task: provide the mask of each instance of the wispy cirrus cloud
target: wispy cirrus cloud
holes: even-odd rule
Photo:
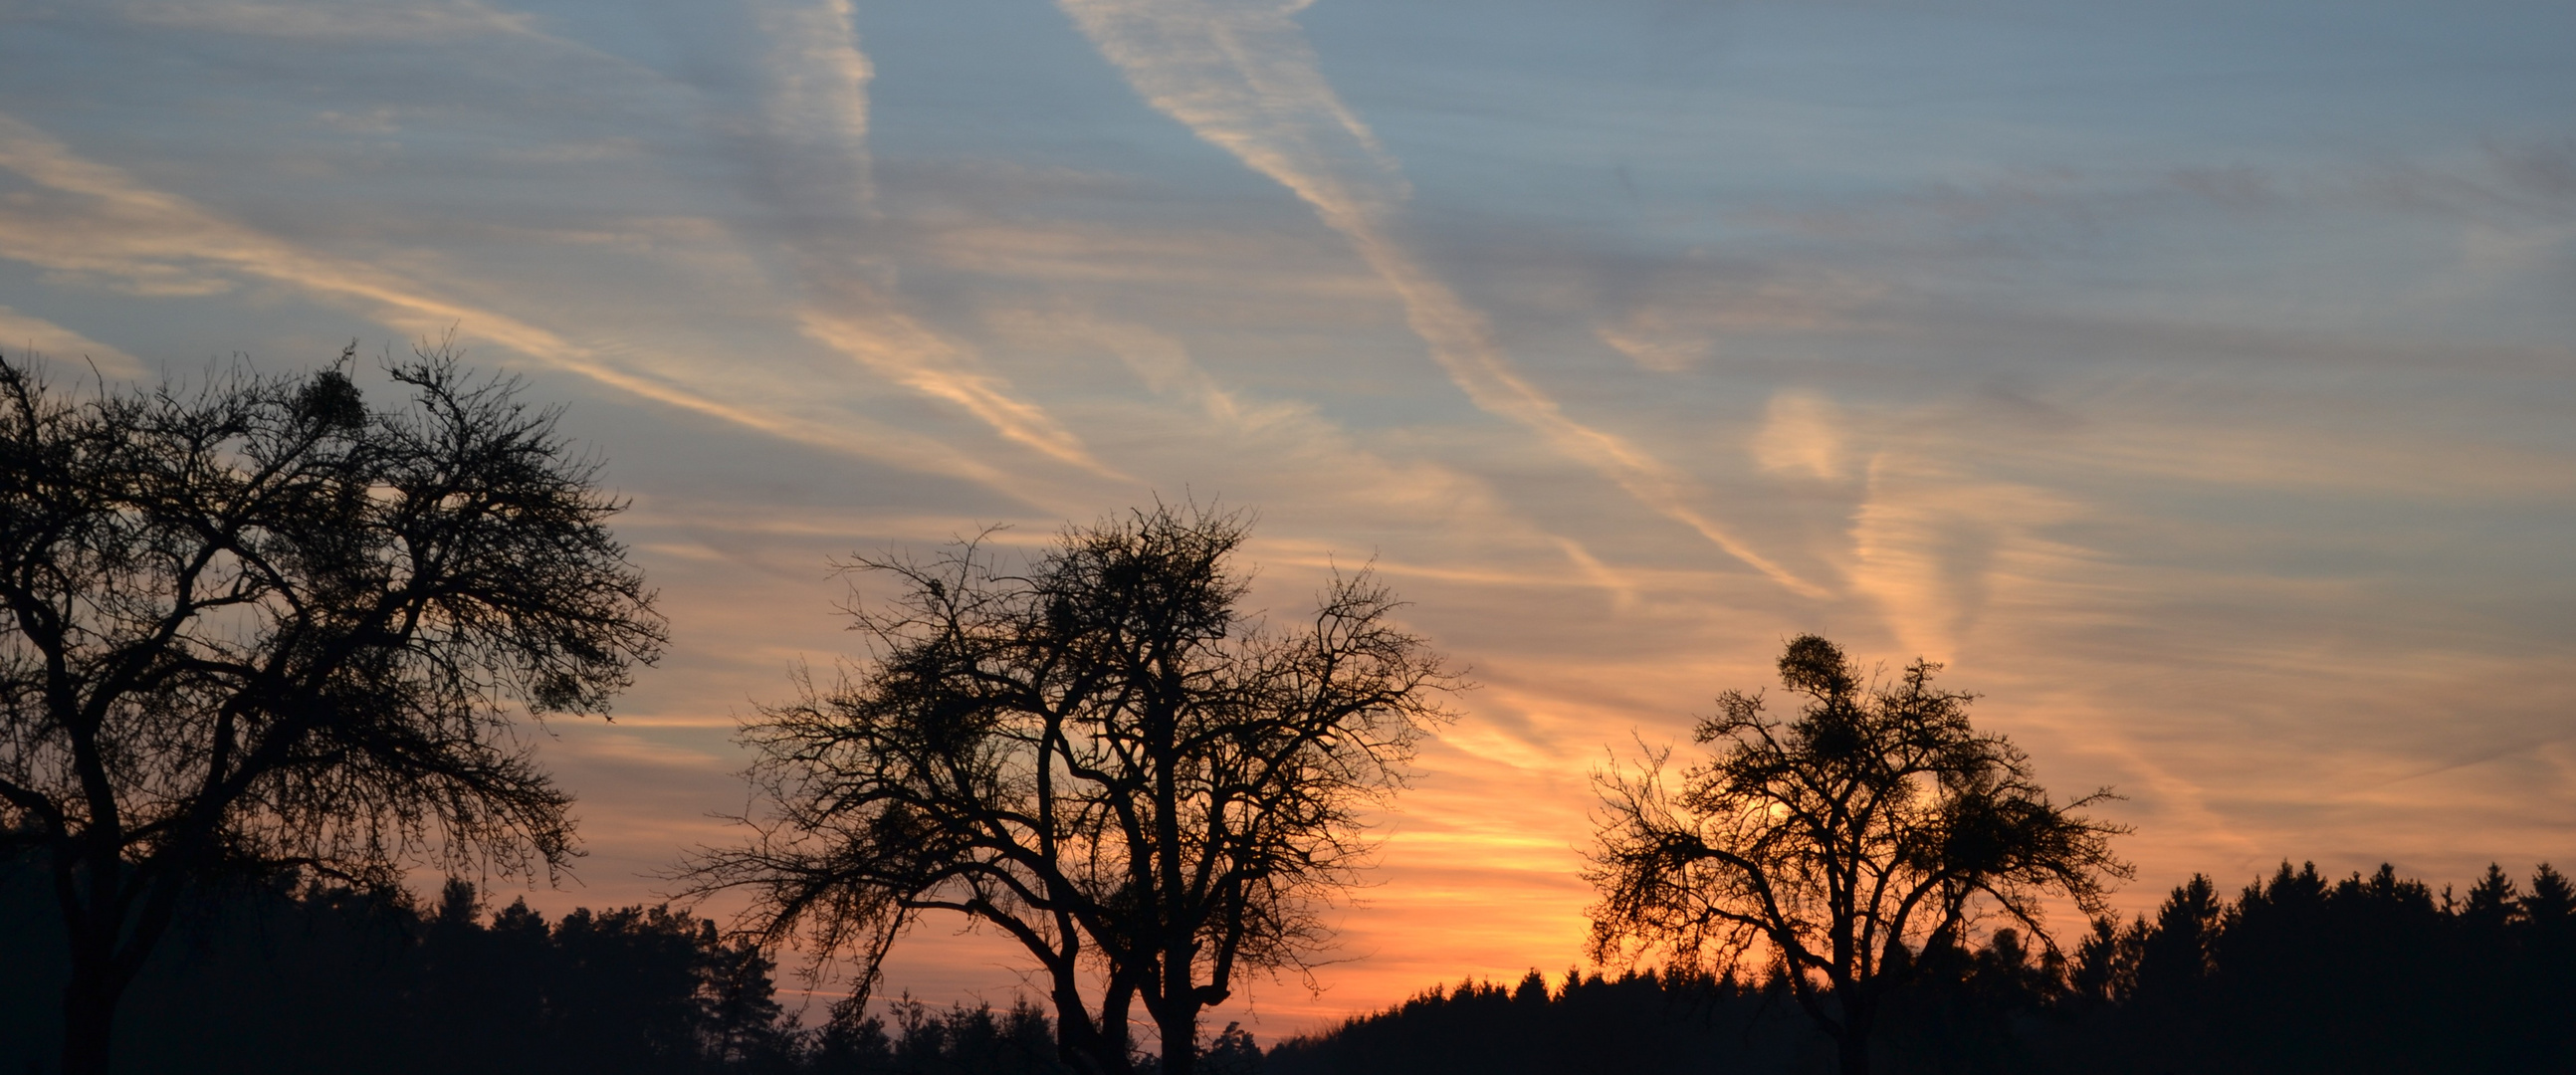
[[[149,2],[120,4],[119,15],[139,24],[302,41],[400,41],[422,43],[450,42],[496,34],[536,36],[534,15],[509,11],[471,0],[434,0],[428,3],[387,3],[362,0],[321,5],[253,0],[213,0],[209,2]]]
[[[1677,521],[1784,587],[1813,598],[1828,592],[1777,564],[1700,506],[1706,496],[1687,476],[1620,436],[1581,422],[1512,365],[1485,318],[1396,239],[1389,225],[1410,191],[1395,162],[1325,80],[1289,5],[1208,0],[1059,0],[1061,7],[1148,102],[1256,171],[1288,187],[1346,239],[1403,301],[1409,323],[1450,376],[1480,408],[1530,427],[1557,450],[1601,472],[1648,508]]]
[[[103,371],[119,376],[140,376],[144,370],[143,364],[131,355],[52,322],[25,314],[6,306],[0,306],[0,353],[22,360],[30,354],[58,359],[79,358],[100,364]]]
[[[1899,448],[1877,452],[1866,466],[1866,494],[1853,519],[1850,575],[1857,590],[1879,604],[1904,654],[1949,661],[2010,586],[2045,592],[2082,573],[2086,552],[2043,536],[2046,527],[2074,516],[2075,509],[2043,489],[1981,475],[1921,452]]]
[[[1005,439],[1065,465],[1116,481],[1133,481],[1096,457],[1072,431],[978,360],[970,346],[907,311],[889,283],[892,275],[873,239],[874,183],[868,148],[870,63],[860,45],[850,0],[826,0],[804,5],[754,0],[755,20],[772,41],[759,133],[748,142],[760,195],[784,218],[778,236],[793,252],[792,262],[806,295],[797,319],[806,335],[897,384],[965,411]]]
[[[1424,523],[1475,535],[1480,557],[1537,562],[1538,566],[1481,569],[1367,559],[1383,573],[1396,578],[1434,578],[1477,585],[1595,588],[1624,604],[1636,600],[1635,583],[1605,566],[1578,541],[1546,533],[1510,507],[1481,477],[1429,459],[1395,459],[1365,447],[1347,430],[1303,402],[1262,399],[1223,384],[1198,364],[1182,341],[1143,324],[1123,321],[1069,302],[1048,308],[1002,312],[994,319],[1004,334],[1036,347],[1105,349],[1161,399],[1180,406],[1180,414],[1164,409],[1159,421],[1189,428],[1190,439],[1221,464],[1213,469],[1253,488],[1231,487],[1234,494],[1250,492],[1264,500],[1330,507],[1335,514]],[[1352,550],[1309,539],[1269,538],[1257,543],[1264,561],[1319,570],[1353,565]],[[1559,556],[1576,570],[1569,576],[1555,560]]]
[[[1080,440],[1039,405],[1015,394],[1005,378],[982,368],[962,346],[860,286],[845,281],[831,292],[840,302],[811,304],[799,317],[806,335],[836,350],[882,376],[927,396],[956,406],[986,424],[1005,439],[1034,450],[1060,463],[1112,480],[1132,480],[1098,459]]]
[[[306,296],[356,310],[394,330],[425,338],[455,330],[644,398],[796,441],[1007,488],[1017,483],[1007,475],[932,440],[857,419],[822,421],[701,390],[616,364],[594,348],[511,314],[446,296],[398,273],[312,250],[231,220],[180,196],[151,188],[120,169],[83,158],[48,133],[13,117],[0,114],[0,170],[15,173],[38,188],[0,208],[0,256],[143,294],[208,294],[230,290],[242,277],[283,286]]]
[[[817,155],[832,166],[832,174],[823,181],[843,185],[838,194],[866,211],[873,203],[873,178],[867,143],[870,123],[869,87],[876,70],[859,46],[851,0],[818,0],[807,5],[758,0],[751,5],[755,21],[771,43],[768,66],[770,88],[764,116],[763,137],[782,147]]]

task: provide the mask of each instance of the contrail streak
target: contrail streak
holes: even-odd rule
[[[188,291],[222,286],[206,279],[208,265],[282,284],[335,304],[354,307],[397,331],[427,336],[464,324],[472,335],[635,395],[813,446],[882,459],[912,468],[962,477],[1008,492],[1014,483],[1003,473],[925,438],[844,420],[829,424],[711,398],[604,362],[597,350],[510,315],[442,298],[418,283],[365,264],[320,254],[220,217],[184,198],[146,187],[119,169],[80,158],[46,132],[0,113],[0,166],[70,198],[70,204],[37,206],[33,212],[0,209],[0,256],[56,269],[128,278],[147,290]]]
[[[868,87],[874,76],[874,67],[859,47],[852,0],[823,0],[810,6],[791,7],[765,2],[755,5],[756,21],[773,43],[770,67],[773,77],[767,115],[769,137],[842,155],[853,174],[848,196],[865,209],[873,205],[871,163],[867,156],[870,115]]]
[[[1082,31],[1150,104],[1305,200],[1397,292],[1411,326],[1436,360],[1478,407],[1526,425],[1559,450],[1599,471],[1644,505],[1695,530],[1719,548],[1794,592],[1817,598],[1828,594],[1765,557],[1693,505],[1697,492],[1687,477],[1617,436],[1578,422],[1516,370],[1493,339],[1489,322],[1392,237],[1386,224],[1409,193],[1396,164],[1326,82],[1289,6],[1216,0],[1057,0]]]
[[[756,20],[774,42],[762,135],[754,154],[768,197],[800,223],[781,236],[809,293],[798,323],[808,337],[843,354],[877,375],[968,412],[1005,438],[1064,464],[1115,480],[1133,481],[1095,458],[1076,436],[1034,403],[1013,394],[1006,379],[981,367],[970,349],[907,313],[865,270],[874,258],[859,241],[876,215],[868,146],[871,64],[859,44],[851,0],[822,0],[812,5],[755,4]]]

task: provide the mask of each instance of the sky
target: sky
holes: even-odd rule
[[[1410,604],[1402,619],[1477,681],[1377,830],[1385,842],[1311,983],[1289,975],[1211,1013],[1273,1039],[1446,982],[1579,964],[1594,770],[1680,740],[1721,689],[1762,687],[1784,639],[1817,631],[1886,668],[1929,657],[2064,797],[2108,785],[2138,877],[2114,901],[2134,913],[2197,871],[2231,890],[2285,859],[2464,883],[2488,863],[2576,865],[2576,7],[2561,3],[1547,0],[433,0],[0,0],[0,351],[146,384],[234,359],[285,372],[452,335],[475,368],[521,376],[632,505],[616,526],[659,590],[675,642],[603,721],[552,721],[538,752],[579,801],[587,855],[559,885],[522,893],[540,910],[655,901],[684,848],[726,841],[745,800],[735,720],[791,693],[790,669],[861,657],[832,558],[918,552],[999,523],[1006,552],[1035,552],[1061,527],[1164,497],[1255,509],[1250,607],[1293,619],[1335,566],[1370,562]],[[929,921],[896,950],[889,989],[1008,1003],[1023,964],[992,938]]]

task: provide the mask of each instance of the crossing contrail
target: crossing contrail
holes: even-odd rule
[[[1691,528],[1721,549],[1785,587],[1814,598],[1827,592],[1787,571],[1693,505],[1701,496],[1689,478],[1619,436],[1578,422],[1515,369],[1494,339],[1489,322],[1395,238],[1388,225],[1410,192],[1397,165],[1327,83],[1301,30],[1291,18],[1298,5],[1232,0],[1058,0],[1079,28],[1151,105],[1301,197],[1397,293],[1412,328],[1435,359],[1478,407],[1532,428],[1555,448],[1604,474],[1640,503]]]

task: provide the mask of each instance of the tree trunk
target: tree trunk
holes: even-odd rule
[[[86,915],[66,915],[71,973],[63,992],[64,1039],[62,1075],[108,1075],[113,1022],[122,994],[140,971],[145,957],[165,934],[173,918],[183,883],[166,873],[145,880],[146,895],[139,912],[131,913],[113,895],[132,873],[142,875],[145,865],[127,866],[111,855],[103,868],[95,858],[87,864]]]
[[[1868,1075],[1870,1068],[1869,1040],[1875,1015],[1875,997],[1865,1001],[1853,995],[1858,989],[1844,990],[1843,1030],[1836,1038],[1840,1075]]]
[[[64,1032],[61,1057],[63,1075],[108,1075],[111,1037],[114,1010],[121,992],[106,958],[86,958],[75,948],[73,973],[63,992]]]
[[[1161,1040],[1161,1072],[1165,1075],[1190,1075],[1195,1072],[1198,1022],[1196,1005],[1181,1005],[1189,1011],[1187,1015],[1157,1022]]]
[[[1838,1057],[1838,1072],[1842,1075],[1868,1075],[1870,1068],[1867,1040],[1854,1036],[1846,1035],[1837,1039]]]
[[[1133,1070],[1122,1045],[1110,1037],[1089,1028],[1076,1029],[1071,1023],[1060,1018],[1058,1022],[1058,1057],[1071,1069],[1080,1075],[1129,1075]]]
[[[124,865],[108,842],[109,851],[78,862],[55,861],[58,888],[74,893],[80,907],[64,906],[70,975],[62,993],[62,1075],[108,1075],[114,1012],[128,977],[119,973],[118,943],[125,923],[124,910],[112,897],[124,879]]]
[[[1057,1008],[1057,1035],[1059,1058],[1078,1075],[1132,1075],[1134,1067],[1128,1056],[1126,1029],[1132,988],[1113,982],[1107,990],[1100,1019],[1095,1022],[1086,1011],[1078,988],[1069,973],[1059,977],[1053,999]]]

